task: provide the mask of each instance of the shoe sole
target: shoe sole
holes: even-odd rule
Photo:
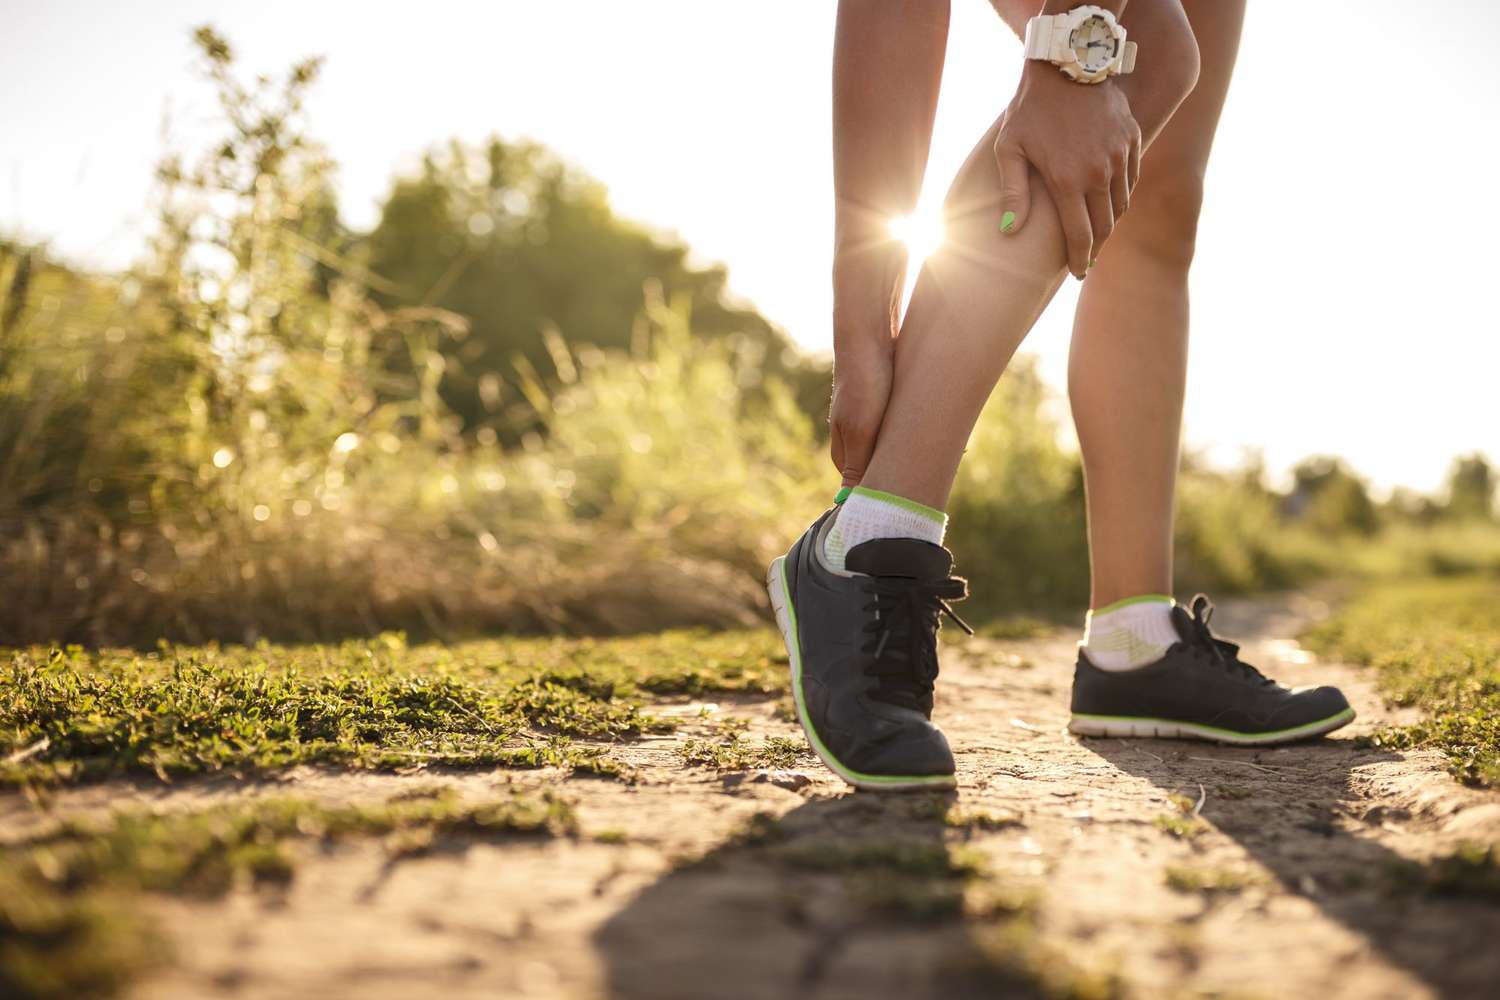
[[[794,610],[791,604],[785,574],[785,557],[778,557],[770,566],[767,578],[767,590],[775,613],[776,621],[788,651],[792,682],[792,691],[798,719],[812,749],[825,766],[851,785],[861,789],[890,791],[957,787],[956,777],[952,775],[911,776],[897,775],[871,775],[855,771],[841,764],[825,747],[811,724],[802,691],[802,664]]]
[[[1345,726],[1355,719],[1355,711],[1349,708],[1330,717],[1288,729],[1257,733],[1245,733],[1204,725],[1151,718],[1108,716],[1074,713],[1068,727],[1069,731],[1078,736],[1134,738],[1165,738],[1188,739],[1242,746],[1262,746],[1294,742],[1321,736]]]

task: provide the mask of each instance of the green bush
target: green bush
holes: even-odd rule
[[[973,596],[965,612],[977,616],[1085,608],[1088,598],[1088,565],[1081,468],[1076,455],[1061,446],[1061,426],[1052,414],[1053,394],[1039,376],[1034,359],[1022,355],[1013,361],[978,421],[969,442],[949,507],[951,529],[949,543],[957,554],[958,571],[970,579]]]

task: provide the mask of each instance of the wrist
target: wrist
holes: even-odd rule
[[[1118,18],[1129,0],[1046,0],[1040,12],[1042,14],[1054,14],[1065,13],[1077,7],[1086,4],[1103,8],[1109,11]]]

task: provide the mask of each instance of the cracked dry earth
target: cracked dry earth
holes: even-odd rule
[[[963,844],[984,857],[983,881],[1031,896],[1031,953],[1111,976],[1127,996],[1389,997],[1493,996],[1500,973],[1500,907],[1394,888],[1390,872],[1472,842],[1500,842],[1500,796],[1456,785],[1438,754],[1358,748],[1353,737],[1399,719],[1358,668],[1314,662],[1289,639],[1319,608],[1307,597],[1224,604],[1214,623],[1224,635],[1246,640],[1248,658],[1287,683],[1329,682],[1344,686],[1361,718],[1334,738],[1284,749],[1240,749],[1165,740],[1078,740],[1065,733],[1074,635],[1022,641],[970,640],[947,647],[936,716],[957,750],[960,784],[955,807],[1015,817],[1003,829],[956,829],[912,807],[912,797],[850,791],[809,757],[794,773],[720,773],[683,764],[678,748],[689,738],[717,738],[719,717],[749,719],[748,740],[800,734],[778,715],[776,698],[667,703],[656,710],[687,720],[680,733],[630,742],[613,751],[637,770],[634,784],[518,770],[480,774],[352,775],[305,770],[265,783],[207,782],[164,789],[93,787],[59,795],[56,808],[85,812],[127,804],[190,809],[233,796],[289,794],[333,802],[382,801],[416,784],[446,783],[468,798],[551,787],[577,806],[577,836],[463,843],[393,864],[378,839],[298,848],[295,881],[276,895],[244,890],[212,904],[154,897],[147,904],[172,943],[176,961],[134,988],[137,997],[902,997],[1027,995],[1035,971],[968,985],[944,977],[977,932],[975,918],[891,919],[872,913],[844,875],[778,863],[740,833],[756,812],[772,816],[782,844],[888,836]],[[1228,881],[1231,890],[1206,891],[1174,883],[1173,871]],[[1200,802],[1196,836],[1174,836],[1163,817],[1187,822]]]

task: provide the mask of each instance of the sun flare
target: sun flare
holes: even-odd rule
[[[942,245],[945,235],[942,217],[939,213],[920,211],[912,215],[895,219],[890,222],[889,229],[892,236],[905,244],[913,264],[918,264]]]

